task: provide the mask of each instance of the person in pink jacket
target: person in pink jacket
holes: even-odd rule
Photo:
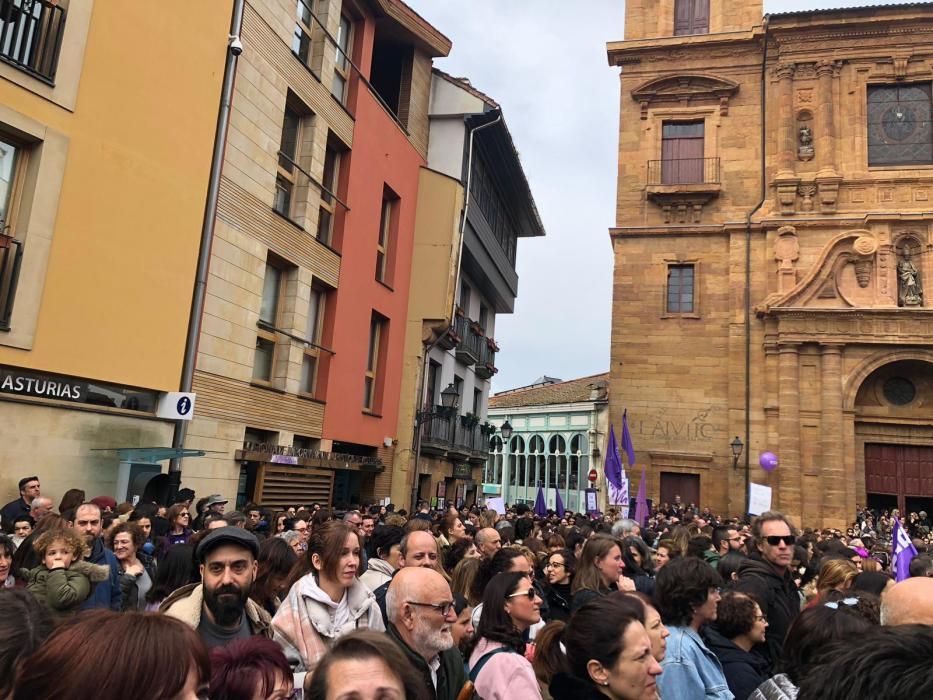
[[[508,572],[495,575],[485,589],[482,614],[476,632],[475,643],[469,657],[469,678],[473,683],[477,694],[485,700],[533,700],[542,698],[537,680],[531,664],[525,657],[526,649],[525,636],[530,626],[540,621],[541,600],[527,574]]]

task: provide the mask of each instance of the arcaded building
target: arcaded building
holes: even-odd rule
[[[621,69],[621,112],[616,226],[610,231],[615,259],[610,403],[612,423],[618,424],[626,408],[639,462],[647,465],[649,497],[665,501],[676,495],[723,513],[743,513],[748,481],[773,487],[773,505],[803,524],[841,526],[854,517],[857,503],[916,510],[933,505],[933,207],[933,132],[931,110],[933,5],[927,3],[762,15],[762,3],[754,0],[629,0],[626,4],[625,40],[608,44],[609,63]],[[779,468],[767,474],[757,464],[763,450],[779,455]],[[743,444],[737,460],[731,446],[737,436]]]

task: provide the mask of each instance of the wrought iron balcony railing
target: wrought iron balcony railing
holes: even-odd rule
[[[720,158],[714,158],[699,158],[652,160],[648,161],[648,169],[647,182],[648,186],[669,185],[720,184]]]
[[[48,0],[1,0],[0,5],[0,59],[49,84],[54,84],[60,50],[65,27],[66,11],[59,3]]]

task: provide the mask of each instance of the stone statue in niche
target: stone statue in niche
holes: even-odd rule
[[[807,124],[803,124],[799,127],[798,134],[798,157],[800,160],[807,161],[811,160],[814,156],[813,138],[812,129]]]
[[[922,305],[923,297],[923,292],[919,278],[919,272],[910,257],[904,257],[897,263],[898,278],[899,282],[898,286],[900,306],[918,306]]]

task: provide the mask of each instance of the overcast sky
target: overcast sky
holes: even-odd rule
[[[473,85],[499,102],[521,158],[548,236],[518,241],[519,294],[514,314],[498,316],[495,336],[500,346],[493,392],[526,385],[545,374],[567,380],[608,370],[611,311],[612,256],[608,230],[614,223],[619,106],[618,69],[607,66],[605,42],[623,39],[624,4],[623,0],[406,0],[413,8],[453,41],[451,56],[436,61],[435,66],[455,76],[467,76]],[[766,13],[879,4],[881,0],[766,0]]]

